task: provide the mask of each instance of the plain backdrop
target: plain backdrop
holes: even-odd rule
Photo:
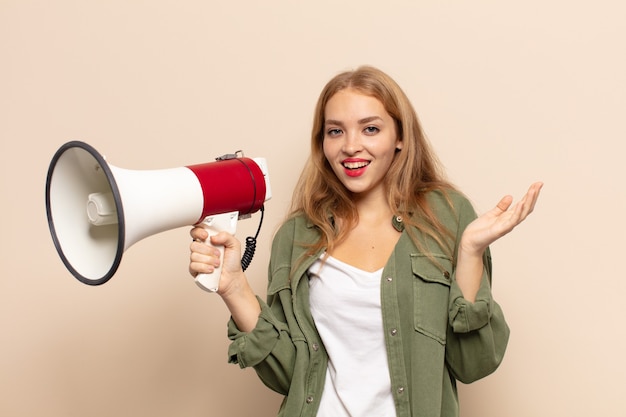
[[[397,0],[297,1],[104,0],[0,0],[0,179],[2,202],[0,221],[0,415],[44,417],[175,416],[275,416],[281,397],[262,386],[253,371],[227,364],[226,309],[217,296],[199,290],[187,272],[189,228],[174,229],[140,241],[126,252],[118,273],[104,286],[90,287],[75,280],[62,265],[49,235],[44,200],[46,172],[54,152],[68,140],[82,140],[94,146],[115,166],[133,169],[162,169],[212,161],[216,156],[242,149],[247,156],[265,156],[268,161],[274,197],[268,204],[256,255],[248,274],[255,290],[264,297],[269,248],[273,232],[285,214],[296,179],[306,158],[314,103],[325,82],[340,71],[366,64],[378,66],[397,80],[414,103],[429,138],[445,166],[451,180],[470,196],[478,212],[489,210],[506,193],[519,198],[534,180],[546,182],[535,212],[523,225],[494,245],[494,294],[504,309],[512,331],[508,352],[498,372],[472,385],[459,385],[463,417],[624,416],[626,365],[624,242],[626,204],[624,156],[626,97],[626,6],[620,1],[401,1]],[[242,239],[256,231],[258,217],[239,222],[237,234]]]

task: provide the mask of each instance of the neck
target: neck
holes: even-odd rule
[[[359,219],[359,223],[376,223],[382,221],[388,222],[394,213],[389,206],[386,199],[386,196],[381,193],[376,194],[378,195],[356,196],[355,201],[354,199]]]

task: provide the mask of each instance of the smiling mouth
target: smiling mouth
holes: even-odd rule
[[[369,165],[371,163],[368,161],[361,161],[357,162],[343,162],[342,165],[345,169],[352,170],[357,170],[365,167]]]

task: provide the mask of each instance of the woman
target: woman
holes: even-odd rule
[[[311,156],[296,188],[290,215],[276,233],[271,252],[267,302],[254,295],[240,267],[240,242],[224,232],[210,239],[213,244],[225,246],[219,293],[233,316],[229,324],[230,361],[244,367],[253,367],[266,385],[285,396],[278,416],[459,416],[456,380],[468,383],[488,375],[498,367],[505,352],[509,331],[501,310],[491,297],[491,262],[488,246],[520,223],[533,211],[542,183],[533,184],[522,200],[513,206],[511,196],[503,197],[494,209],[478,218],[467,199],[444,179],[408,98],[391,78],[375,68],[364,67],[337,75],[326,85],[319,98],[312,131]],[[201,228],[192,229],[190,274],[209,273],[219,264],[219,251],[201,242],[208,234]]]

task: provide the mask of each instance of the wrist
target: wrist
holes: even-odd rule
[[[462,238],[457,255],[456,280],[465,299],[473,304],[479,289],[483,271],[483,256],[485,249],[469,245]]]
[[[250,332],[255,328],[261,309],[258,299],[242,273],[242,277],[231,284],[221,292],[219,294],[230,312],[233,320],[239,329],[244,332]]]
[[[478,248],[470,244],[466,244],[462,241],[459,246],[458,251],[458,257],[469,258],[482,258],[483,255],[486,248]]]
[[[252,291],[246,278],[242,271],[234,276],[225,277],[224,271],[220,280],[220,283],[225,283],[225,285],[220,285],[220,290],[219,288],[218,293],[225,301],[232,300],[236,300],[237,298],[241,298],[248,292]]]

